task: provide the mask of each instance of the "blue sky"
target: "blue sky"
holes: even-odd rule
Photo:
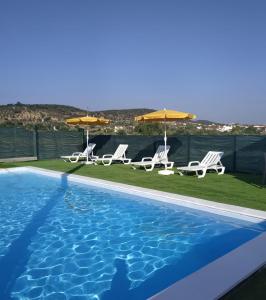
[[[0,0],[0,104],[20,102],[26,103],[48,103],[67,104],[94,110],[143,107],[159,109],[164,107],[196,113],[200,119],[231,122],[266,123],[266,0],[149,0],[97,0],[22,0]]]

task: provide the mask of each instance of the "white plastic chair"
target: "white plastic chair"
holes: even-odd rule
[[[101,158],[97,157],[94,158],[93,161],[103,163],[104,166],[109,166],[111,165],[113,161],[119,161],[123,163],[124,164],[129,164],[131,163],[131,159],[127,158],[126,155],[126,151],[128,147],[128,144],[120,144],[117,148],[114,154],[104,154]]]
[[[82,152],[75,152],[71,154],[73,155],[65,156],[61,156],[62,159],[67,162],[68,161],[72,163],[75,163],[79,161],[79,160],[86,159],[88,154],[89,159],[92,159],[94,157],[93,154],[93,149],[95,148],[96,144],[94,143],[89,143],[85,150]]]
[[[209,151],[205,156],[201,162],[199,161],[193,161],[189,162],[188,166],[181,167],[177,167],[177,171],[182,177],[184,172],[195,172],[199,179],[205,177],[207,170],[214,170],[216,171],[218,175],[220,175],[224,174],[225,170],[225,168],[222,164],[221,159],[224,153],[224,152]]]
[[[170,147],[168,144],[166,147],[166,153],[165,151],[165,147],[164,145],[160,145],[157,149],[156,152],[153,157],[143,157],[141,161],[139,162],[132,162],[131,164],[133,169],[136,169],[136,167],[142,167],[146,170],[144,171],[151,171],[154,169],[155,165],[164,165],[166,169],[170,169],[173,168],[174,162],[170,162],[168,161],[168,157],[167,155],[170,149]]]

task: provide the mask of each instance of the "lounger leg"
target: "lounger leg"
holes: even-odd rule
[[[177,170],[177,172],[180,176],[184,176],[184,175],[181,171]]]
[[[196,173],[199,179],[200,178],[204,178],[206,174],[207,169],[202,169],[202,174],[200,175],[197,170]]]
[[[106,160],[106,161],[103,160],[102,162],[104,166],[110,166],[112,162],[111,158],[110,160]]]
[[[153,170],[155,165],[153,164],[152,163],[150,168],[149,169],[146,165],[145,167],[144,165],[145,171],[149,172]]]
[[[131,159],[128,159],[126,158],[122,160],[123,164],[124,164],[126,165],[131,164]]]
[[[219,167],[221,168],[217,168],[217,170],[216,170],[218,175],[223,175],[225,171],[225,167]],[[220,170],[220,171],[219,172],[219,170]]]
[[[167,162],[169,163],[165,163],[164,165],[166,168],[167,169],[172,169],[174,165],[174,162]]]
[[[79,158],[79,156],[77,156],[73,161],[70,157],[69,160],[71,163],[75,163],[78,162]]]

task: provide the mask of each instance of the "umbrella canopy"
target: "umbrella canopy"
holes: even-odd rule
[[[94,117],[90,116],[83,116],[85,117],[81,117],[66,119],[66,123],[70,125],[77,125],[86,126],[87,128],[87,147],[88,149],[89,139],[89,131],[87,126],[100,125],[102,126],[105,125],[109,124],[110,120],[103,118]],[[89,164],[88,155],[88,150],[87,152],[87,158],[86,163]]]
[[[66,120],[66,123],[70,125],[81,125],[85,126],[96,125],[105,125],[109,124],[110,120],[104,118],[100,118],[89,116],[85,116],[83,117],[71,118]]]
[[[164,122],[165,126],[164,142],[165,150],[165,154],[167,151],[167,143],[166,126],[166,122],[171,122],[181,120],[186,120],[195,119],[196,115],[189,113],[183,112],[179,112],[174,110],[170,110],[164,109],[158,111],[135,117],[135,121],[142,122]],[[158,172],[161,174],[167,175],[172,174],[173,171],[167,170],[166,169],[166,164],[164,172],[160,171]]]
[[[165,110],[161,110],[150,113],[136,117],[135,116],[135,121],[150,122],[156,121],[159,122],[170,122],[180,120],[196,119],[196,115],[189,113],[184,112],[180,112],[173,110],[169,110],[163,109]]]

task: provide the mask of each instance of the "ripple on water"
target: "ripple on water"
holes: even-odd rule
[[[236,224],[222,223],[210,215],[203,216],[190,210],[185,211],[177,207],[173,208],[166,205],[160,205],[149,201],[118,193],[70,183],[66,194],[68,198],[68,202],[58,201],[50,212],[44,224],[40,226],[29,247],[31,255],[23,273],[18,277],[12,291],[12,298],[17,299],[58,299],[77,300],[90,299],[99,300],[101,295],[110,288],[117,271],[115,261],[119,258],[124,261],[127,269],[124,275],[129,280],[131,289],[138,287],[146,280],[152,277],[156,271],[166,266],[177,262],[196,245],[212,237],[228,232],[237,226]],[[5,254],[13,240],[17,238],[31,220],[34,213],[40,209],[52,195],[54,190],[58,187],[59,181],[33,175],[35,178],[22,176],[18,183],[20,190],[20,202],[12,191],[8,195],[8,202],[5,209],[0,211],[0,218],[4,221],[0,229],[0,257]],[[81,213],[69,207],[69,201],[89,209]],[[7,202],[0,193],[0,200],[2,204]],[[11,175],[7,180],[11,184],[14,180]]]

